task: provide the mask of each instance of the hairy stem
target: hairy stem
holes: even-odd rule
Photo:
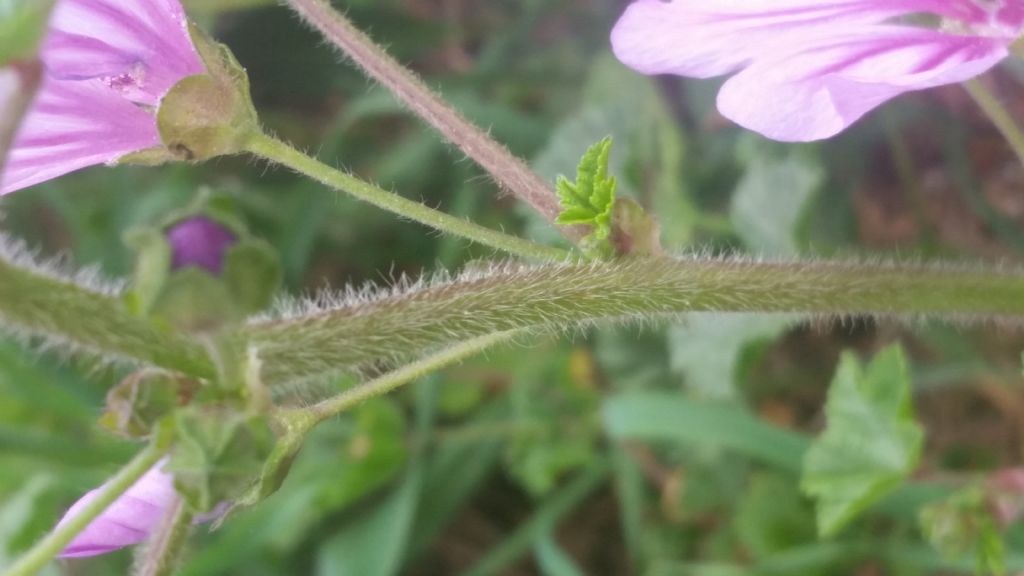
[[[997,97],[988,90],[984,83],[976,79],[965,81],[963,84],[968,93],[999,131],[1011,147],[1022,165],[1024,167],[1024,131]]]
[[[790,312],[837,316],[861,314],[909,317],[941,315],[957,319],[1000,320],[1013,323],[1024,323],[1024,274],[1018,272],[907,265],[831,263],[772,263],[732,260],[663,258],[600,263],[564,264],[532,267],[506,266],[485,272],[470,272],[461,278],[389,292],[375,298],[341,301],[300,316],[253,323],[244,333],[263,361],[265,382],[272,385],[319,376],[373,362],[403,359],[430,349],[497,332],[519,329],[559,330],[605,319],[641,321],[696,311],[741,312]]]
[[[310,407],[297,410],[309,413],[315,423],[334,417],[367,400],[385,394],[439,370],[455,364],[497,345],[511,341],[519,331],[512,331],[494,333],[473,339],[450,347],[357,386],[341,394],[318,403]]]
[[[84,530],[118,498],[125,492],[166,454],[167,448],[162,446],[150,445],[140,453],[114,476],[99,492],[97,496],[76,515],[55,529],[35,545],[12,566],[3,572],[2,576],[30,576],[40,571],[53,559],[79,534]]]
[[[413,73],[398,63],[370,38],[323,0],[286,0],[289,5],[305,20],[348,56],[368,75],[388,89],[400,101],[488,172],[498,184],[531,206],[550,222],[554,222],[561,210],[553,188],[530,169],[527,165],[453,108]],[[576,241],[581,237],[579,228],[563,227],[562,232]]]
[[[214,376],[213,366],[202,347],[168,331],[160,329],[146,320],[131,313],[120,299],[79,285],[67,279],[55,277],[42,271],[20,266],[0,257],[0,322],[35,335],[49,338],[110,357],[137,361],[202,378]]]
[[[175,572],[189,536],[194,515],[179,496],[168,509],[164,518],[150,538],[139,558],[134,573],[138,576],[170,576]]]
[[[462,237],[483,245],[511,254],[541,261],[564,260],[568,255],[563,250],[538,244],[483,227],[463,219],[436,210],[379,188],[344,172],[330,167],[304,154],[285,143],[264,134],[256,134],[248,144],[248,151],[267,160],[278,163],[331,187],[348,193],[357,198],[380,208],[446,233]]]

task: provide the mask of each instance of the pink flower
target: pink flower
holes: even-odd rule
[[[74,539],[61,553],[60,557],[81,557],[102,554],[143,542],[157,526],[178,497],[173,484],[173,476],[162,472],[162,462],[153,467]],[[65,523],[97,497],[100,487],[87,493],[68,510],[58,525]]]
[[[160,146],[161,142],[154,114],[163,96],[182,78],[204,72],[204,67],[190,39],[185,15],[178,0],[59,0],[51,19],[49,32],[40,54],[45,70],[40,91],[17,133],[4,172],[0,178],[0,194],[11,192],[92,165],[114,162],[128,154]]]
[[[739,71],[724,84],[717,98],[720,112],[737,123],[773,139],[788,141],[809,141],[833,136],[879,105],[903,93],[967,80],[988,70],[1008,55],[1010,44],[1024,32],[1024,0],[637,0],[628,7],[611,34],[613,48],[620,61],[645,74],[674,74],[702,79]],[[924,14],[942,20],[936,29],[895,22],[891,19]]]

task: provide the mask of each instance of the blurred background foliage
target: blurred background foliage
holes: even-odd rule
[[[795,574],[907,575],[970,572],[975,565],[970,548],[933,551],[917,526],[922,507],[986,471],[1020,464],[1024,416],[1019,331],[999,328],[732,314],[695,316],[671,325],[590,328],[558,339],[541,338],[467,362],[325,425],[309,441],[280,492],[211,532],[203,526],[181,574],[519,575],[634,574],[713,576]],[[547,178],[572,173],[583,150],[606,135],[615,137],[612,167],[626,193],[658,216],[669,249],[779,257],[857,256],[1018,263],[1024,253],[1024,172],[957,86],[901,98],[831,142],[798,146],[773,143],[729,125],[713,109],[717,82],[641,77],[618,64],[609,52],[607,34],[625,2],[609,0],[351,0],[339,4],[380,42]],[[460,266],[492,254],[332,193],[296,176],[239,157],[196,166],[90,169],[2,199],[3,228],[47,254],[121,278],[131,273],[132,255],[121,240],[125,231],[185,205],[201,190],[213,191],[281,253],[292,295]],[[403,194],[484,224],[558,242],[549,228],[496,189],[479,170],[338,57],[285,10],[263,0],[193,0],[186,7],[247,66],[262,119],[274,132],[332,162]],[[73,500],[127,460],[135,448],[99,430],[105,393],[124,373],[2,340],[0,360],[0,566],[40,536]],[[866,359],[898,342],[909,360],[909,373],[886,375],[908,387],[925,441],[911,479],[830,538],[817,539],[814,506],[800,491],[802,458],[824,426],[823,407],[843,350]],[[123,574],[131,560],[129,552],[59,565],[50,574]],[[1005,67],[988,80],[1006,96],[1024,93],[1024,73]],[[1005,535],[1010,567],[1024,568],[1023,538],[1012,529]],[[288,391],[310,401],[326,391],[321,388]],[[1024,118],[1024,98],[1006,100]]]

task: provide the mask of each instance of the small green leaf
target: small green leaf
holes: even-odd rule
[[[920,458],[923,442],[923,431],[914,419],[909,372],[906,359],[900,346],[883,349],[865,369],[852,353],[844,353],[831,386],[826,406],[827,428],[815,441],[804,459],[801,489],[816,500],[818,530],[823,537],[832,535],[900,485],[915,467]]]
[[[608,165],[612,142],[611,137],[607,137],[589,148],[582,158],[577,168],[577,181],[573,183],[563,176],[557,178],[557,190],[563,210],[556,221],[561,224],[573,225],[574,224],[591,226],[590,238],[598,242],[606,240],[611,232],[611,222],[616,193],[617,182],[615,178],[608,176]]]
[[[270,305],[281,284],[283,277],[283,270],[277,254],[272,246],[262,240],[246,240],[232,247],[226,255],[224,277],[237,308],[241,311],[249,314],[262,311]]]

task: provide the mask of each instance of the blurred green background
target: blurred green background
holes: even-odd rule
[[[857,575],[970,573],[971,556],[944,557],[927,546],[916,525],[920,505],[972,474],[1020,463],[1024,424],[1019,329],[745,315],[695,315],[685,321],[655,326],[597,327],[497,351],[432,377],[322,427],[305,448],[279,494],[212,532],[201,526],[181,574],[318,575],[458,574]],[[547,177],[572,173],[583,150],[607,134],[616,137],[612,165],[621,189],[657,215],[668,249],[804,258],[856,256],[1018,263],[1024,253],[1024,171],[958,86],[902,97],[829,143],[783,146],[733,127],[713,109],[718,82],[642,77],[624,68],[610,55],[607,34],[625,3],[608,0],[351,0],[338,5],[464,112]],[[291,295],[459,267],[474,259],[497,256],[323,189],[320,185],[244,158],[224,158],[202,165],[87,170],[2,199],[3,229],[49,255],[120,278],[131,272],[132,256],[121,240],[126,229],[183,207],[204,187],[224,196],[255,232],[280,250]],[[261,0],[197,0],[186,3],[191,15],[233,50],[249,72],[257,106],[270,130],[327,161],[418,200],[493,227],[557,242],[550,228],[496,189],[486,176],[304,29],[288,11]],[[125,374],[121,368],[88,364],[21,342],[0,342],[0,567],[44,533],[74,499],[118,468],[136,449],[97,427],[106,390]],[[898,341],[910,357],[916,413],[926,432],[925,455],[909,486],[829,541],[815,538],[813,506],[798,491],[801,457],[822,427],[824,399],[842,350],[869,356]],[[128,551],[53,566],[49,574],[124,574],[132,556]],[[1024,91],[1023,71],[1009,67],[989,79],[1006,96]],[[310,401],[343,383],[288,392]],[[1024,541],[1011,530],[1009,563],[1024,568],[1012,544]],[[1024,116],[1024,98],[1008,99],[1018,117]]]

